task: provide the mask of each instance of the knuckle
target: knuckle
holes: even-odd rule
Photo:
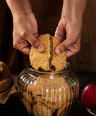
[[[76,53],[78,53],[80,50],[80,45],[76,45],[74,51]]]
[[[63,51],[67,49],[67,46],[64,44],[63,43],[61,47],[62,51]]]
[[[68,48],[63,44],[62,43],[59,47],[60,51],[62,52]]]
[[[33,44],[34,48],[38,48],[39,44],[40,43],[36,40],[33,40]]]
[[[38,32],[34,34],[33,33],[34,37],[38,38],[37,37],[39,36]]]
[[[21,33],[21,37],[25,38],[28,37],[28,31],[27,30],[23,30]]]

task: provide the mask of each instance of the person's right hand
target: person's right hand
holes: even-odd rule
[[[13,17],[13,46],[14,48],[19,50],[23,53],[27,55],[28,55],[30,51],[30,47],[31,45],[35,48],[40,52],[42,52],[44,49],[40,42],[36,39],[38,36],[37,22],[33,13],[27,13],[29,14],[25,14],[21,16],[17,17]]]

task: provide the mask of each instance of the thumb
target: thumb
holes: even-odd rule
[[[58,56],[59,54],[67,49],[69,49],[67,48],[75,43],[75,41],[74,40],[69,38],[70,39],[66,39],[56,47],[55,52]]]

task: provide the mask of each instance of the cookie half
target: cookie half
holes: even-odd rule
[[[39,53],[32,45],[30,52],[29,57],[31,64],[34,69],[39,70],[49,71],[50,69],[49,65],[50,51],[50,35],[48,34],[44,34],[46,35],[42,35],[38,37],[38,39],[40,42],[44,47],[44,51],[41,53]]]
[[[55,48],[60,44],[60,40],[57,38],[52,36],[51,38],[52,42],[52,53],[51,58],[52,56],[51,61],[50,65],[51,64],[50,66],[52,72],[53,71],[57,72],[63,70],[66,64],[66,61],[65,52],[60,53],[62,54],[56,55],[55,52]]]

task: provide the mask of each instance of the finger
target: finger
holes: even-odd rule
[[[60,42],[63,42],[65,39],[65,35],[62,34],[60,30],[56,30],[55,35],[55,37],[59,38]]]
[[[29,55],[30,49],[30,47],[28,46],[24,46],[26,47],[23,47],[20,51],[25,54],[28,55]]]
[[[80,47],[80,46],[75,44],[74,45],[67,47],[69,48],[65,50],[66,54],[66,58],[67,58],[77,53],[78,51],[79,53]]]
[[[64,51],[66,52],[66,58],[70,57],[75,54],[75,52],[73,53],[72,51],[68,50]]]
[[[30,48],[30,44],[26,41],[24,39],[20,38],[20,41],[15,43],[13,41],[13,46],[16,50],[17,49],[23,53],[27,55],[29,54]]]
[[[42,44],[29,32],[25,31],[24,30],[21,34],[21,38],[22,37],[26,40],[35,48],[40,52],[43,52],[44,48]]]
[[[66,50],[69,46],[73,45],[75,41],[72,39],[67,39],[64,41],[56,47],[55,52],[58,56],[61,52],[62,52]]]
[[[59,39],[61,42],[65,40],[65,30],[61,20],[60,20],[56,29],[55,33],[55,37],[59,38]]]
[[[39,35],[38,32],[33,34],[36,39]]]

